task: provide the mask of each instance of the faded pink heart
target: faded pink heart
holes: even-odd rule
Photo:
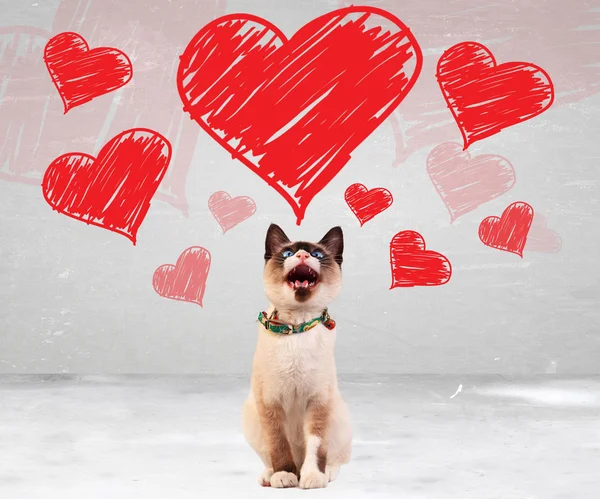
[[[535,212],[533,220],[527,239],[525,247],[525,251],[529,251],[547,253],[556,253],[560,251],[562,246],[562,237],[555,231],[548,228],[546,218],[541,214]]]
[[[426,168],[430,178],[438,193],[449,211],[452,223],[459,217],[475,209],[479,206],[505,193],[513,187],[516,181],[513,167],[507,159],[497,155],[484,154],[472,157],[468,151],[463,151],[462,145],[448,141],[437,146],[429,154],[426,163]]]
[[[211,195],[208,201],[208,207],[221,227],[224,233],[250,217],[256,212],[256,204],[250,197],[244,196],[239,196],[232,199],[227,192],[219,191]]]
[[[175,265],[169,264],[163,265],[156,269],[153,276],[152,283],[155,290],[160,296],[174,300],[195,303],[202,307],[202,303],[211,262],[211,256],[208,250],[202,247],[191,247],[182,252]]]

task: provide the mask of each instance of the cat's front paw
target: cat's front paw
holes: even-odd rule
[[[261,474],[258,479],[259,484],[263,487],[270,487],[271,485],[270,480],[273,474],[273,469],[271,468],[265,468],[263,472]]]
[[[293,473],[288,472],[284,471],[280,471],[275,473],[271,476],[270,481],[271,487],[278,488],[289,488],[298,486],[298,480],[297,476]]]
[[[330,482],[334,481],[337,477],[340,471],[340,466],[332,466],[328,465],[326,466],[325,475],[327,476],[328,482]]]
[[[309,470],[311,471],[301,472],[301,476],[299,484],[300,488],[305,489],[310,489],[323,488],[327,487],[328,481],[329,481],[327,475],[317,470]]]

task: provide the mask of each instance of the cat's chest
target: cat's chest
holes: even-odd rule
[[[295,385],[313,382],[330,370],[333,363],[333,353],[334,333],[319,325],[310,331],[282,337],[273,336],[267,337],[268,361],[267,369],[280,380],[284,380]]]

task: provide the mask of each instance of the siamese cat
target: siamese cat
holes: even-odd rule
[[[250,394],[243,407],[243,428],[246,439],[264,463],[265,468],[259,479],[260,485],[282,488],[299,486],[304,489],[323,488],[336,478],[342,465],[350,462],[352,433],[349,411],[339,391],[334,354],[336,334],[335,322],[330,318],[327,309],[331,301],[339,294],[342,282],[341,267],[343,259],[343,233],[340,227],[334,227],[317,243],[300,241],[292,243],[279,226],[271,224],[267,232],[265,246],[264,286],[270,305],[259,317],[258,339],[253,365]]]

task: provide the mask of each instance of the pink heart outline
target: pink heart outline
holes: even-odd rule
[[[211,195],[208,201],[208,207],[211,212],[221,227],[224,235],[229,230],[252,216],[256,211],[256,204],[253,199],[247,196],[239,196],[232,198],[226,191],[217,191]]]
[[[510,161],[502,156],[490,154],[484,154],[472,156],[468,150],[464,150],[460,144],[453,142],[445,142],[431,150],[426,161],[426,169],[430,179],[450,215],[450,223],[488,202],[501,196],[513,188],[516,183],[516,174],[513,166]],[[494,169],[490,168],[490,163]]]
[[[194,246],[188,248],[181,253],[175,265],[167,264],[162,265],[155,270],[152,280],[152,284],[156,292],[162,297],[178,301],[189,302],[203,306],[203,298],[211,262],[211,256],[208,250],[199,246]]]

